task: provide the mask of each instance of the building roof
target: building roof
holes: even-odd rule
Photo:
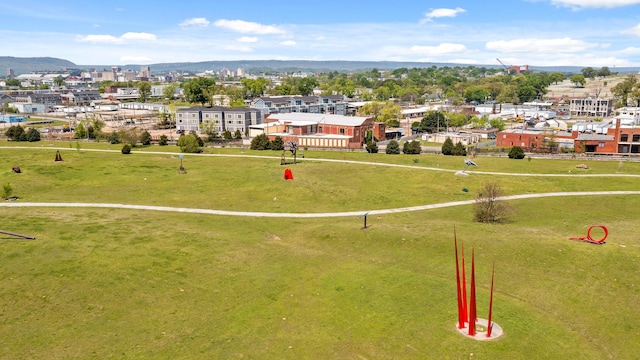
[[[277,113],[268,115],[268,119],[275,119],[281,121],[286,121],[297,122],[295,121],[312,122],[318,124],[345,125],[343,126],[358,126],[363,124],[363,123],[370,118],[365,117],[349,116],[326,114],[304,113]]]

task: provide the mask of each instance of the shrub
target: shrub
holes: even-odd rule
[[[106,139],[108,143],[113,144],[119,144],[120,142],[120,138],[119,134],[115,131],[112,131],[107,137]]]
[[[513,146],[509,152],[508,157],[512,159],[522,159],[526,156],[525,155],[523,148],[519,146]]]
[[[441,150],[443,155],[452,155],[453,153],[454,145],[452,140],[448,136],[442,146],[442,148]]]
[[[9,183],[7,183],[3,185],[2,192],[2,198],[6,200],[10,198],[13,192],[13,189]]]
[[[202,152],[200,140],[201,142],[202,140],[194,134],[184,135],[183,133],[178,140],[177,144],[180,148],[182,153],[198,153]]]
[[[142,144],[143,145],[150,145],[152,140],[151,134],[147,131],[146,130],[142,132],[140,136],[140,141]]]
[[[252,139],[250,147],[251,150],[268,150],[270,147],[270,142],[267,135],[265,134],[260,134]]]
[[[159,143],[160,146],[164,146],[168,145],[168,137],[164,134],[160,136]]]
[[[460,142],[458,142],[454,147],[452,153],[452,155],[457,156],[466,156],[467,153],[465,148],[463,144]]]
[[[129,144],[125,144],[122,148],[121,150],[122,154],[130,154],[131,152],[131,146]]]
[[[421,145],[419,141],[418,140],[414,140],[410,142],[405,142],[403,145],[403,153],[406,154],[420,154],[422,149],[421,150]]]
[[[40,132],[36,129],[32,128],[30,128],[28,132],[26,134],[26,140],[30,142],[36,142],[41,140]]]
[[[485,223],[494,223],[506,221],[511,211],[510,206],[505,201],[498,199],[503,196],[503,190],[497,183],[487,183],[477,195],[474,205],[474,221]]]
[[[272,142],[271,140],[270,147],[273,150],[284,150],[284,142],[280,136],[276,136]]]
[[[370,141],[369,141],[366,146],[366,149],[368,153],[378,153],[379,150],[376,142]]]
[[[26,140],[26,137],[24,129],[21,126],[17,125],[9,127],[10,128],[5,131],[5,136],[10,139],[8,140],[18,141],[22,141]]]
[[[387,145],[385,152],[387,154],[400,154],[400,148],[399,143],[395,140],[391,140]]]

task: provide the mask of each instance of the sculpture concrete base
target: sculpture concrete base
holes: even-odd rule
[[[478,318],[476,322],[476,335],[470,336],[467,334],[469,333],[468,324],[463,328],[459,328],[457,323],[456,327],[461,334],[469,338],[480,341],[490,340],[494,340],[503,335],[503,329],[497,324],[493,321],[493,326],[491,336],[487,338],[487,334],[488,326],[487,328],[488,320],[486,319],[482,319]]]

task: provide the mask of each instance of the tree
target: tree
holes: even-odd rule
[[[270,149],[270,142],[267,135],[265,134],[260,134],[252,139],[250,146],[251,151],[252,150],[266,150]]]
[[[518,146],[513,146],[510,150],[508,156],[511,159],[523,159],[525,156],[524,150],[522,147]]]
[[[248,95],[253,98],[262,96],[270,82],[269,80],[263,77],[256,78],[258,79],[245,78],[241,79],[241,83],[245,90]]]
[[[140,141],[142,144],[143,145],[150,145],[152,140],[151,134],[146,130],[144,130],[140,135]]]
[[[284,150],[284,143],[283,139],[279,136],[276,136],[273,141],[271,141],[270,145],[270,149],[275,150]]]
[[[36,129],[35,128],[31,128],[27,131],[26,136],[26,140],[30,142],[36,142],[41,140],[40,132]]]
[[[198,140],[198,137],[194,134],[187,134],[189,135],[182,134],[178,140],[177,144],[180,148],[182,153],[198,153],[202,152],[201,146],[202,146]]]
[[[440,111],[428,111],[421,121],[420,123],[420,127],[422,131],[432,133],[439,131],[440,127],[445,126],[445,121],[446,119],[444,113]]]
[[[564,74],[560,72],[551,72],[549,75],[549,80],[556,84],[559,82],[563,81],[566,77],[565,74]]]
[[[149,82],[145,81],[140,81],[138,84],[138,95],[139,93],[138,101],[145,103],[149,98],[151,94],[151,85]]]
[[[453,142],[450,137],[447,137],[444,142],[441,150],[443,155],[452,155],[453,153],[454,146]]]
[[[164,134],[160,136],[159,143],[160,146],[164,146],[168,145],[168,137]]]
[[[242,132],[238,129],[237,129],[234,134],[234,138],[239,140],[242,139]]]
[[[309,95],[313,93],[314,88],[318,86],[318,82],[316,78],[308,76],[304,78],[300,79],[297,85],[298,93],[304,96],[305,96]]]
[[[501,199],[503,192],[502,188],[497,183],[489,183],[484,185],[481,191],[477,194],[474,205],[474,221],[485,223],[497,223],[506,221],[511,212],[511,208],[505,201]]]
[[[123,144],[127,144],[131,147],[136,147],[137,144],[140,138],[140,134],[138,129],[137,128],[133,128],[131,129],[125,130],[121,130],[118,134],[118,136],[120,140]]]
[[[573,74],[575,75],[571,75],[569,79],[576,87],[584,87],[585,83],[586,85],[586,80],[584,75],[578,74]]]
[[[26,135],[24,130],[25,129],[18,125],[16,125],[9,127],[10,128],[5,131],[5,137],[6,135],[9,140],[16,141],[25,141],[26,139]]]
[[[58,86],[59,87],[63,86],[65,82],[63,78],[60,75],[53,80],[54,85]]]
[[[399,105],[395,105],[392,101],[385,102],[381,102],[373,101],[374,102],[369,102],[364,105],[357,111],[360,116],[373,116],[377,122],[384,122],[390,126],[398,126],[399,122],[398,120],[401,115],[401,108]]]
[[[387,144],[385,152],[387,154],[400,154],[400,148],[399,144],[396,140],[392,140]]]
[[[162,90],[162,93],[164,98],[169,101],[173,100],[177,89],[176,85],[172,84],[166,84]]]
[[[408,141],[404,142],[403,147],[403,153],[406,154],[420,154],[422,149],[421,150],[421,146],[420,141],[416,140],[414,140],[410,142]]]
[[[607,66],[603,66],[597,73],[598,76],[602,77],[606,77],[612,75],[612,74],[610,70]]]
[[[465,148],[463,144],[460,141],[454,145],[452,152],[452,155],[457,156],[466,156],[467,153]]]
[[[203,106],[207,103],[211,104],[215,90],[215,80],[211,78],[198,77],[182,84],[186,100],[193,103],[200,102]]]
[[[106,139],[108,143],[112,144],[116,144],[120,143],[120,140],[119,135],[116,131],[112,131],[107,137]]]
[[[223,134],[223,139],[227,140],[231,140],[233,137],[230,131],[228,130],[226,130]]]
[[[582,74],[585,78],[593,79],[598,75],[598,71],[591,67],[586,67],[581,70]]]
[[[611,93],[615,96],[616,100],[623,106],[627,106],[632,95],[636,91],[640,88],[638,80],[634,75],[628,75],[625,80],[621,82],[616,85],[611,89]]]

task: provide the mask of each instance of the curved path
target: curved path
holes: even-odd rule
[[[320,213],[283,213],[261,212],[248,212],[205,209],[157,206],[99,203],[51,203],[29,202],[10,202],[0,203],[0,207],[55,207],[64,208],[68,207],[87,208],[108,208],[188,213],[230,216],[289,218],[315,218],[360,216],[364,214],[376,215],[425,210],[473,204],[475,200],[459,201],[399,208],[342,212]],[[501,197],[497,200],[512,200],[548,197],[622,195],[640,195],[640,191],[586,191],[584,192],[557,192],[514,195]],[[503,175],[510,176],[571,177],[640,177],[640,175],[628,174],[534,174],[468,171],[466,173]],[[303,161],[315,161],[349,163],[366,165],[396,167],[437,171],[458,172],[458,170],[381,163],[331,159],[313,159],[303,159]],[[278,157],[270,156],[221,154],[184,154],[191,156],[232,157],[239,157],[273,159],[281,159]],[[77,151],[76,149],[60,148],[16,147],[0,147],[5,148],[38,149]],[[173,152],[159,152],[143,151],[136,154],[173,155],[181,155]],[[83,149],[82,151],[121,153],[117,150]]]
[[[325,213],[282,213],[260,212],[247,212],[175,207],[119,204],[99,203],[60,203],[10,202],[0,203],[0,207],[53,207],[108,208],[161,211],[216,215],[231,216],[260,217],[287,218],[312,218],[343,217],[360,216],[364,214],[374,215],[398,213],[402,212],[417,211],[440,208],[473,204],[476,200],[467,200],[463,201],[459,201],[399,208],[364,211],[339,212]],[[640,191],[595,191],[593,192],[557,192],[506,196],[498,198],[498,200],[511,200],[548,197],[581,196],[626,195],[640,195]]]

